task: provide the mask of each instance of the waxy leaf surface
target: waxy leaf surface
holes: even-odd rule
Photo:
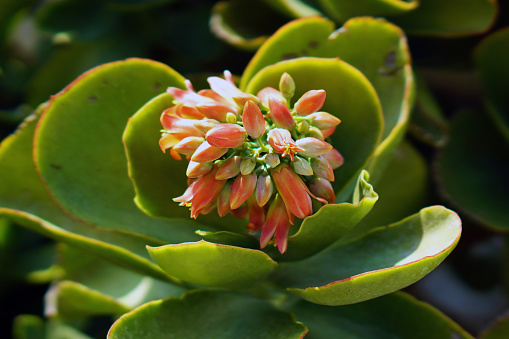
[[[252,285],[266,278],[277,267],[277,263],[271,259],[268,255],[261,251],[239,247],[210,243],[202,240],[198,242],[169,245],[158,247],[146,247],[155,262],[167,273],[184,281],[203,286],[225,288],[240,288]]]
[[[280,285],[290,287],[288,290],[311,302],[326,305],[346,305],[370,299],[399,290],[417,281],[438,266],[452,250],[459,240],[461,229],[461,221],[455,213],[441,206],[434,206],[423,209],[418,213],[392,225],[378,228],[348,243],[340,243],[308,259],[295,263],[282,264],[278,276]]]
[[[108,334],[108,339],[153,338],[212,338],[245,338],[249,339],[264,338],[298,339],[303,337],[308,330],[303,324],[296,322],[290,314],[276,309],[267,301],[244,295],[227,292],[213,291],[201,291],[197,290],[186,294],[182,299],[170,298],[146,304],[123,316],[114,323]]]

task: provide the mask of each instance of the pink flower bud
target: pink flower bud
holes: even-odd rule
[[[335,201],[335,195],[334,191],[330,182],[325,179],[321,178],[316,178],[311,181],[309,185],[310,191],[318,197],[325,199],[326,201],[330,203],[334,203]]]
[[[294,107],[295,110],[298,115],[303,116],[316,112],[322,108],[325,101],[326,96],[326,92],[323,90],[310,90],[303,95],[297,102]]]
[[[238,208],[251,196],[255,189],[257,181],[257,176],[253,173],[246,175],[239,175],[235,180],[232,187],[230,201],[230,208],[234,209]]]
[[[270,175],[260,175],[257,180],[256,190],[255,194],[256,198],[256,200],[259,206],[263,206],[269,201],[272,196],[274,192],[274,186],[272,182],[272,179]]]
[[[289,154],[292,161],[296,152],[304,150],[298,146],[294,140],[293,140],[289,131],[285,129],[280,128],[276,128],[269,131],[267,136],[267,140],[276,153],[281,154],[283,157]]]
[[[223,148],[215,147],[211,145],[205,140],[198,148],[192,156],[190,161],[201,162],[210,162],[216,160],[225,154],[228,150],[227,148]]]
[[[176,135],[171,133],[166,133],[168,134],[164,134],[159,140],[159,145],[162,151],[165,153],[167,149],[172,147],[177,144],[180,140]]]
[[[312,206],[310,197],[307,192],[308,188],[296,173],[287,165],[282,164],[272,171],[271,175],[277,190],[281,196],[288,210],[297,217],[302,219],[312,214]]]
[[[232,113],[237,115],[236,109],[230,106],[216,102],[207,103],[201,104],[196,106],[196,109],[200,112],[206,117],[208,118],[217,120],[221,122],[227,122],[226,118],[228,113]]]
[[[234,124],[225,123],[223,124],[218,124],[208,131],[205,137],[208,143],[215,147],[228,148],[234,148],[240,146],[245,142],[246,136],[246,132],[241,126]]]
[[[206,162],[200,163],[192,161],[190,161],[187,169],[186,174],[188,178],[197,178],[207,173],[211,170],[213,166],[213,162]]]
[[[184,136],[182,137],[189,136],[203,136],[203,133],[195,127],[196,120],[192,119],[185,119],[175,116],[170,115],[163,113],[161,117],[161,123],[164,128],[169,133],[176,134],[180,134]]]
[[[197,110],[196,107],[192,106],[185,105],[184,103],[178,103],[175,107],[175,112],[178,117],[188,119],[200,119],[205,117],[202,113]]]
[[[230,212],[230,197],[231,193],[232,183],[228,181],[223,188],[218,197],[217,206],[218,213],[220,217],[224,217],[226,215]],[[217,173],[216,176],[217,178]]]
[[[261,111],[257,105],[251,101],[247,101],[244,107],[242,117],[243,124],[244,128],[250,137],[255,139],[261,137],[265,132],[265,120]]]
[[[284,104],[277,100],[272,97],[269,97],[270,116],[274,124],[278,127],[283,128],[288,130],[292,130],[296,125],[296,123],[292,116],[288,107]]]
[[[332,149],[332,146],[326,142],[312,137],[306,137],[296,141],[297,146],[303,150],[298,152],[298,154],[307,157],[315,157],[323,154],[327,152]]]
[[[218,121],[213,119],[209,119],[205,118],[207,119],[196,120],[196,121],[194,124],[195,127],[203,133],[204,136],[210,129],[211,129],[215,126],[221,122]]]
[[[259,206],[253,194],[247,199],[247,204],[249,216],[249,222],[247,228],[253,230],[250,233],[260,229],[265,221],[265,213],[264,209]]]
[[[336,169],[342,165],[344,161],[343,157],[337,149],[333,148],[330,151],[323,154],[323,157],[328,160],[331,165],[333,169]]]
[[[268,211],[266,220],[262,227],[262,230],[260,238],[260,247],[265,248],[273,236],[276,232],[276,240],[280,253],[284,253],[287,248],[288,231],[290,227],[290,222],[283,199],[277,194],[276,197],[272,203]]]
[[[217,180],[223,180],[235,177],[236,176],[240,173],[240,166],[242,159],[240,156],[233,156],[227,160],[222,164],[217,172],[216,177]]]
[[[236,209],[232,209],[230,212],[233,216],[240,219],[244,219],[248,216],[249,212],[249,210],[245,203],[238,208]]]
[[[309,162],[306,160],[300,157],[296,156],[291,164],[293,169],[297,174],[306,176],[313,175],[313,170]]]
[[[260,100],[263,106],[267,107],[268,109],[269,105],[269,98],[271,97],[278,101],[282,103],[286,103],[286,100],[282,94],[282,93],[275,89],[271,87],[267,87],[258,92],[257,96]]]
[[[341,120],[331,114],[324,112],[316,112],[311,114],[307,117],[312,125],[320,129],[320,130],[324,130],[335,127],[340,124]]]
[[[331,165],[327,159],[322,155],[314,158],[311,158],[310,162],[313,170],[316,175],[329,181],[334,181],[334,176],[333,169]]]
[[[175,151],[181,154],[188,155],[193,155],[193,154],[196,150],[205,140],[204,138],[200,137],[186,137],[176,144],[173,148]]]
[[[322,130],[321,131],[324,139],[329,137],[330,136],[335,132],[336,128],[337,127],[334,127],[330,128]]]

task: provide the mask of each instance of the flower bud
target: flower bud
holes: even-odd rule
[[[218,213],[220,217],[222,217],[226,215],[230,212],[230,199],[232,184],[231,182],[227,182],[223,188],[221,192],[218,197],[217,206]]]
[[[259,206],[263,206],[269,201],[272,196],[274,192],[274,185],[273,185],[271,176],[267,174],[263,174],[258,177],[257,182],[255,196],[256,196],[256,200]]]
[[[279,84],[279,88],[284,98],[288,101],[294,96],[295,88],[295,83],[293,79],[289,74],[285,72],[281,77]]]
[[[308,133],[310,128],[310,124],[306,121],[301,121],[301,122],[297,124],[297,131],[302,134],[306,134]]]
[[[203,162],[201,163],[193,161],[190,161],[187,169],[186,174],[188,178],[197,178],[207,173],[211,170],[213,166],[213,162]]]
[[[173,148],[175,151],[181,154],[188,155],[193,155],[193,154],[196,150],[205,140],[204,138],[200,137],[186,137],[176,144]]]
[[[257,181],[257,176],[253,173],[246,175],[239,175],[235,180],[232,186],[230,201],[230,208],[235,209],[239,208],[253,193],[255,189]]]
[[[219,180],[224,180],[235,177],[236,176],[240,173],[240,166],[242,159],[240,156],[233,156],[224,162],[219,169],[216,174],[216,179]]]
[[[220,123],[219,121],[212,119],[203,119],[201,120],[197,120],[194,124],[195,127],[204,134],[205,134],[211,129],[215,126]]]
[[[179,141],[179,139],[175,135],[171,133],[166,133],[168,134],[163,134],[163,135],[159,140],[159,145],[162,151],[165,153],[167,149],[172,147],[178,143]]]
[[[318,197],[325,199],[326,201],[330,203],[334,203],[335,201],[335,195],[334,191],[330,182],[325,179],[321,178],[315,178],[310,182],[309,187],[311,192]]]
[[[297,102],[294,107],[295,110],[298,115],[303,116],[316,112],[322,108],[326,97],[326,92],[323,90],[310,90],[303,95]]]
[[[208,131],[205,137],[207,141],[214,147],[229,148],[234,148],[242,145],[245,141],[246,137],[246,133],[244,129],[240,126],[235,124],[223,123],[225,124],[218,124]]]
[[[323,154],[323,157],[328,160],[331,165],[332,169],[336,169],[342,165],[344,161],[343,157],[337,149],[333,148],[330,151]]]
[[[243,159],[240,166],[240,172],[242,175],[246,175],[251,173],[254,169],[256,164],[252,159]]]
[[[271,97],[269,97],[270,116],[272,120],[277,127],[283,128],[288,130],[292,130],[296,125],[295,121],[292,116],[289,109],[286,105],[275,99]]]
[[[197,110],[201,112],[204,116],[208,118],[217,120],[221,122],[226,122],[227,114],[230,113],[235,114],[236,110],[232,107],[227,105],[215,102],[205,103],[196,106]]]
[[[324,112],[316,112],[311,114],[307,117],[311,124],[321,130],[329,129],[330,128],[335,127],[340,124],[341,120],[331,114]]]
[[[332,167],[328,160],[322,155],[311,159],[310,161],[312,169],[316,175],[329,181],[334,181],[334,175]]]
[[[267,87],[258,92],[257,96],[260,100],[263,106],[269,108],[269,98],[271,97],[282,103],[286,103],[286,100],[282,94],[282,93],[275,89],[271,87]]]
[[[337,127],[333,127],[331,128],[330,128],[322,130],[321,131],[324,138],[324,139],[329,137],[330,136],[335,132],[336,128]]]
[[[251,101],[247,101],[244,107],[242,117],[243,124],[244,128],[250,137],[255,139],[261,137],[265,132],[265,120],[262,113],[260,109],[256,104]]]
[[[313,170],[311,166],[308,161],[300,157],[296,156],[291,164],[294,171],[298,174],[307,176],[309,175],[313,175]]]
[[[332,149],[332,146],[326,142],[312,137],[306,137],[296,141],[297,146],[304,150],[297,152],[298,154],[307,157],[315,157],[323,154],[327,152]]]
[[[317,128],[313,126],[310,126],[308,131],[307,136],[316,138],[320,140],[324,140],[325,139],[323,134],[322,131]]]
[[[236,114],[234,114],[230,112],[228,112],[226,116],[226,122],[229,123],[233,124],[237,122],[237,118]]]
[[[271,167],[272,168],[273,168],[277,167],[280,163],[280,159],[278,155],[273,153],[270,153],[269,155],[268,153],[265,159],[265,163]]]
[[[225,154],[228,150],[227,148],[223,148],[215,147],[211,145],[205,140],[198,148],[192,156],[190,161],[201,162],[208,162],[213,161],[219,158]]]

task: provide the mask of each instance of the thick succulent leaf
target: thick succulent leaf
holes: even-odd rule
[[[80,332],[76,329],[62,322],[56,321],[49,321],[45,323],[43,319],[37,316],[29,314],[21,314],[14,319],[13,326],[13,338],[18,339],[92,339],[92,338]]]
[[[210,29],[217,37],[240,49],[251,51],[256,50],[267,38],[278,27],[285,22],[273,12],[265,1],[259,0],[243,1],[245,0],[233,0],[231,1],[220,1],[213,7],[210,22]],[[259,17],[264,17],[264,24],[260,25]]]
[[[341,23],[353,17],[362,16],[387,16],[404,14],[413,10],[419,6],[419,0],[413,0],[406,1],[396,0],[358,0],[354,2],[346,0],[319,0],[319,2],[328,16]]]
[[[181,299],[173,298],[148,303],[123,316],[114,323],[108,334],[108,339],[153,338],[250,338],[277,338],[294,339],[302,338],[308,330],[303,324],[296,322],[290,314],[276,309],[267,301],[244,295],[229,292],[211,291],[195,291],[187,294]]]
[[[493,324],[482,332],[479,337],[481,339],[503,339],[509,337],[509,314],[505,314],[496,319],[496,320]]]
[[[32,151],[33,137],[37,116],[32,116],[12,135],[4,140],[0,146],[0,214],[18,224],[59,241],[79,247],[112,261],[140,272],[162,279],[169,278],[155,264],[150,261],[145,249],[146,243],[154,245],[161,242],[148,242],[143,239],[115,231],[99,229],[70,217],[63,212],[47,192],[36,171],[32,159]],[[188,237],[182,232],[177,232],[174,240],[178,242],[193,238],[193,233]]]
[[[507,66],[507,61],[509,57],[509,28],[505,28],[491,35],[483,41],[476,49],[475,58],[481,73],[481,78],[489,99],[488,103],[497,128],[499,128],[506,139],[509,143],[509,101],[506,90],[509,83],[509,70]]]
[[[45,300],[46,316],[55,317],[60,320],[67,321],[93,316],[122,314],[131,310],[130,308],[120,303],[113,298],[91,289],[81,284],[71,281],[65,280],[57,283],[50,288],[46,295]]]
[[[156,247],[146,247],[155,262],[167,273],[184,281],[203,286],[226,288],[240,288],[252,285],[257,282],[264,279],[277,268],[277,263],[266,254],[258,250],[212,243],[203,241]]]
[[[255,237],[251,235],[242,234],[231,232],[225,231],[211,232],[199,230],[195,232],[204,239],[203,240],[219,244],[237,246],[241,247],[254,249],[258,249],[260,245],[260,241]]]
[[[295,98],[298,98],[309,89],[325,89],[328,95],[323,110],[339,117],[342,121],[331,138],[331,144],[337,148],[345,158],[345,164],[335,171],[335,181],[333,185],[337,191],[342,188],[349,182],[355,182],[360,171],[365,165],[369,157],[374,151],[380,140],[383,127],[379,101],[372,86],[360,71],[339,59],[311,58],[301,58],[284,61],[266,67],[257,73],[246,86],[246,90],[251,93],[255,93],[268,86],[277,88],[281,76],[285,71],[292,76],[296,84]]]
[[[506,173],[509,166],[509,145],[487,115],[470,112],[461,112],[452,122],[450,138],[447,144],[438,155],[436,167],[442,192],[464,212],[490,228],[502,231],[509,231],[509,216],[507,212],[507,206],[509,206],[509,196],[502,193],[509,185],[509,178]]]
[[[379,198],[377,202],[369,214],[341,240],[353,239],[376,227],[396,222],[411,214],[417,213],[422,208],[426,205],[429,182],[429,178],[428,167],[424,158],[407,142],[403,142],[399,146],[388,165],[385,169],[376,187]]]
[[[292,22],[286,25],[276,32],[259,50],[253,58],[246,69],[241,80],[241,87],[247,84],[257,71],[264,67],[284,59],[290,59],[302,56],[337,57],[359,69],[372,84],[376,91],[381,103],[384,120],[384,127],[383,138],[368,169],[373,176],[371,180],[378,181],[378,174],[388,162],[396,147],[403,137],[406,129],[413,96],[413,79],[408,48],[403,31],[397,27],[381,19],[367,18],[354,18],[345,23],[342,28],[334,32],[334,24],[326,19],[317,17],[313,17]],[[330,98],[334,93],[328,93]]]
[[[371,211],[378,199],[378,194],[374,191],[372,186],[368,183],[369,175],[366,171],[362,171],[358,179],[354,195],[354,199],[353,203],[330,204],[322,206],[318,212],[306,218],[302,223],[298,232],[290,237],[288,241],[288,250],[283,255],[279,255],[275,250],[270,254],[279,261],[290,261],[299,260],[306,258],[323,250],[332,244],[343,236],[355,226]]]
[[[437,148],[443,147],[447,141],[449,131],[449,127],[441,108],[422,77],[417,77],[417,86],[416,96],[409,127],[409,133],[420,141]]]
[[[186,170],[188,162],[184,160],[178,161],[173,159],[168,152],[166,154],[162,152],[159,146],[160,131],[162,127],[160,121],[160,117],[163,111],[173,105],[173,98],[168,94],[161,94],[144,105],[129,121],[126,127],[123,138],[129,166],[129,175],[134,183],[136,194],[135,201],[138,207],[150,216],[170,218],[169,223],[184,223],[189,224],[189,230],[210,230],[202,224],[215,226],[219,228],[233,229],[240,232],[245,231],[247,223],[229,215],[220,219],[215,211],[207,215],[199,215],[202,225],[189,218],[190,211],[171,200],[183,194],[187,187],[187,181]]]
[[[497,3],[493,0],[450,0],[446,1],[438,0],[420,0],[418,7],[414,10],[399,16],[391,16],[390,20],[405,29],[408,33],[415,34],[444,36],[448,37],[457,36],[463,36],[481,33],[489,28],[493,23],[495,19],[497,11]]]
[[[128,176],[126,159],[122,139],[122,134],[128,118],[141,106],[152,97],[161,92],[169,85],[182,85],[183,78],[170,68],[157,62],[141,59],[129,59],[125,61],[111,63],[100,66],[81,76],[60,93],[52,98],[38,123],[35,140],[34,156],[36,167],[49,190],[60,206],[73,216],[99,227],[119,230],[135,234],[142,234],[149,238],[172,242],[172,228],[187,229],[188,221],[174,220],[170,222],[149,218],[133,204],[134,190]]]
[[[309,5],[305,1],[297,0],[264,0],[267,4],[289,17],[296,18],[300,18],[309,16],[320,15],[322,14],[315,8]]]
[[[376,229],[348,243],[340,243],[306,260],[296,263],[282,264],[279,274],[279,283],[290,291],[313,303],[328,305],[343,305],[355,303],[370,299],[399,290],[417,281],[438,266],[452,250],[459,240],[461,229],[461,221],[455,213],[441,206],[434,206],[423,209],[418,213],[394,224]]]
[[[332,307],[317,305],[302,301],[296,304],[290,309],[296,316],[298,320],[306,324],[310,330],[305,339],[321,339],[338,338],[361,339],[427,339],[431,338],[438,339],[472,339],[474,338],[445,315],[428,304],[419,301],[408,294],[401,292],[397,292],[379,298],[351,305]]]

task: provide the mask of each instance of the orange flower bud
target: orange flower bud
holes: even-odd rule
[[[282,164],[272,171],[271,175],[275,185],[285,204],[289,211],[297,217],[302,219],[312,214],[312,206],[310,197],[307,192],[308,190],[306,185],[294,171],[287,165]]]
[[[307,117],[312,125],[320,129],[320,130],[324,130],[335,127],[340,124],[341,120],[331,114],[324,112],[316,112],[311,114]]]
[[[240,146],[245,142],[246,136],[246,131],[241,126],[234,124],[225,123],[223,124],[218,124],[208,131],[205,137],[208,143],[215,147],[226,148],[234,148]]]
[[[175,151],[181,154],[188,155],[192,155],[196,150],[205,140],[204,138],[200,137],[186,137],[177,143],[173,148]]]
[[[227,160],[222,164],[217,172],[216,177],[217,180],[223,180],[235,177],[236,176],[240,173],[240,166],[242,159],[240,156],[233,156]]]
[[[223,188],[218,197],[217,206],[218,214],[221,218],[222,217],[226,215],[230,212],[230,197],[232,185],[232,183],[228,181]],[[216,177],[217,179],[217,175],[216,173]]]
[[[206,117],[208,118],[217,120],[221,122],[226,122],[227,120],[226,118],[228,113],[231,113],[237,115],[236,109],[230,106],[216,102],[207,103],[201,104],[196,106],[196,109],[200,112]]]
[[[261,228],[265,221],[265,213],[264,209],[259,206],[253,194],[247,199],[247,204],[249,216],[249,222],[247,228],[252,230],[251,233]]]
[[[324,139],[329,137],[330,136],[335,132],[336,128],[337,127],[334,127],[330,128],[322,130],[321,131]]]
[[[312,169],[316,175],[329,181],[334,181],[334,175],[332,167],[327,159],[322,155],[314,158],[311,158],[310,161]]]
[[[255,196],[257,202],[259,206],[263,206],[269,201],[272,196],[274,192],[274,185],[273,185],[271,176],[266,174],[264,175],[260,175],[257,180]]]
[[[234,209],[238,208],[251,196],[255,189],[257,181],[257,176],[253,173],[246,175],[239,175],[235,180],[232,187],[230,201],[230,208]]]
[[[211,170],[213,166],[213,162],[206,162],[200,163],[192,161],[190,161],[187,169],[186,174],[188,178],[197,178],[207,173]]]
[[[204,136],[210,129],[211,129],[215,126],[221,122],[218,121],[213,119],[209,119],[205,118],[207,119],[196,120],[196,121],[194,124],[195,127],[203,133]]]
[[[159,140],[159,145],[162,151],[165,153],[167,149],[172,147],[177,144],[180,140],[175,134],[167,133],[169,134],[164,134]]]
[[[298,152],[298,154],[307,157],[315,157],[323,154],[331,150],[332,146],[326,142],[312,137],[306,137],[296,141],[297,146],[303,150]]]
[[[276,240],[280,253],[284,253],[287,248],[288,231],[290,227],[289,219],[284,202],[280,195],[276,195],[276,197],[272,203],[268,211],[266,220],[262,227],[262,230],[260,238],[260,247],[265,248],[273,236],[276,232]]]
[[[326,201],[330,203],[334,203],[335,201],[335,195],[334,191],[330,182],[325,179],[321,178],[316,178],[311,181],[309,185],[310,191],[318,197],[325,199]]]
[[[328,160],[331,165],[333,169],[336,169],[342,165],[344,161],[343,157],[337,149],[333,148],[330,151],[323,154],[323,157]]]
[[[289,108],[284,104],[277,100],[272,97],[269,97],[268,102],[269,100],[270,116],[274,124],[278,127],[286,129],[291,130],[296,127],[296,123],[293,117],[290,112]]]
[[[282,103],[286,103],[286,100],[282,94],[282,93],[275,89],[271,87],[267,87],[258,92],[257,96],[260,100],[263,106],[269,108],[269,98],[271,97],[278,101]]]
[[[168,133],[179,134],[183,135],[183,137],[188,136],[203,136],[204,134],[199,130],[195,126],[196,120],[192,119],[185,119],[175,116],[170,115],[163,113],[161,117],[161,122],[162,126],[166,129]]]
[[[205,140],[198,148],[192,156],[190,161],[201,162],[210,162],[216,160],[225,154],[228,150],[227,148],[223,148],[215,147],[211,145]]]
[[[251,101],[247,101],[244,107],[242,117],[243,124],[244,128],[250,137],[255,139],[261,137],[265,132],[265,120],[262,113],[260,109],[256,104]]]
[[[323,90],[310,90],[303,95],[297,102],[294,107],[295,110],[298,115],[303,116],[316,112],[322,108],[325,101],[326,96],[326,92]]]

